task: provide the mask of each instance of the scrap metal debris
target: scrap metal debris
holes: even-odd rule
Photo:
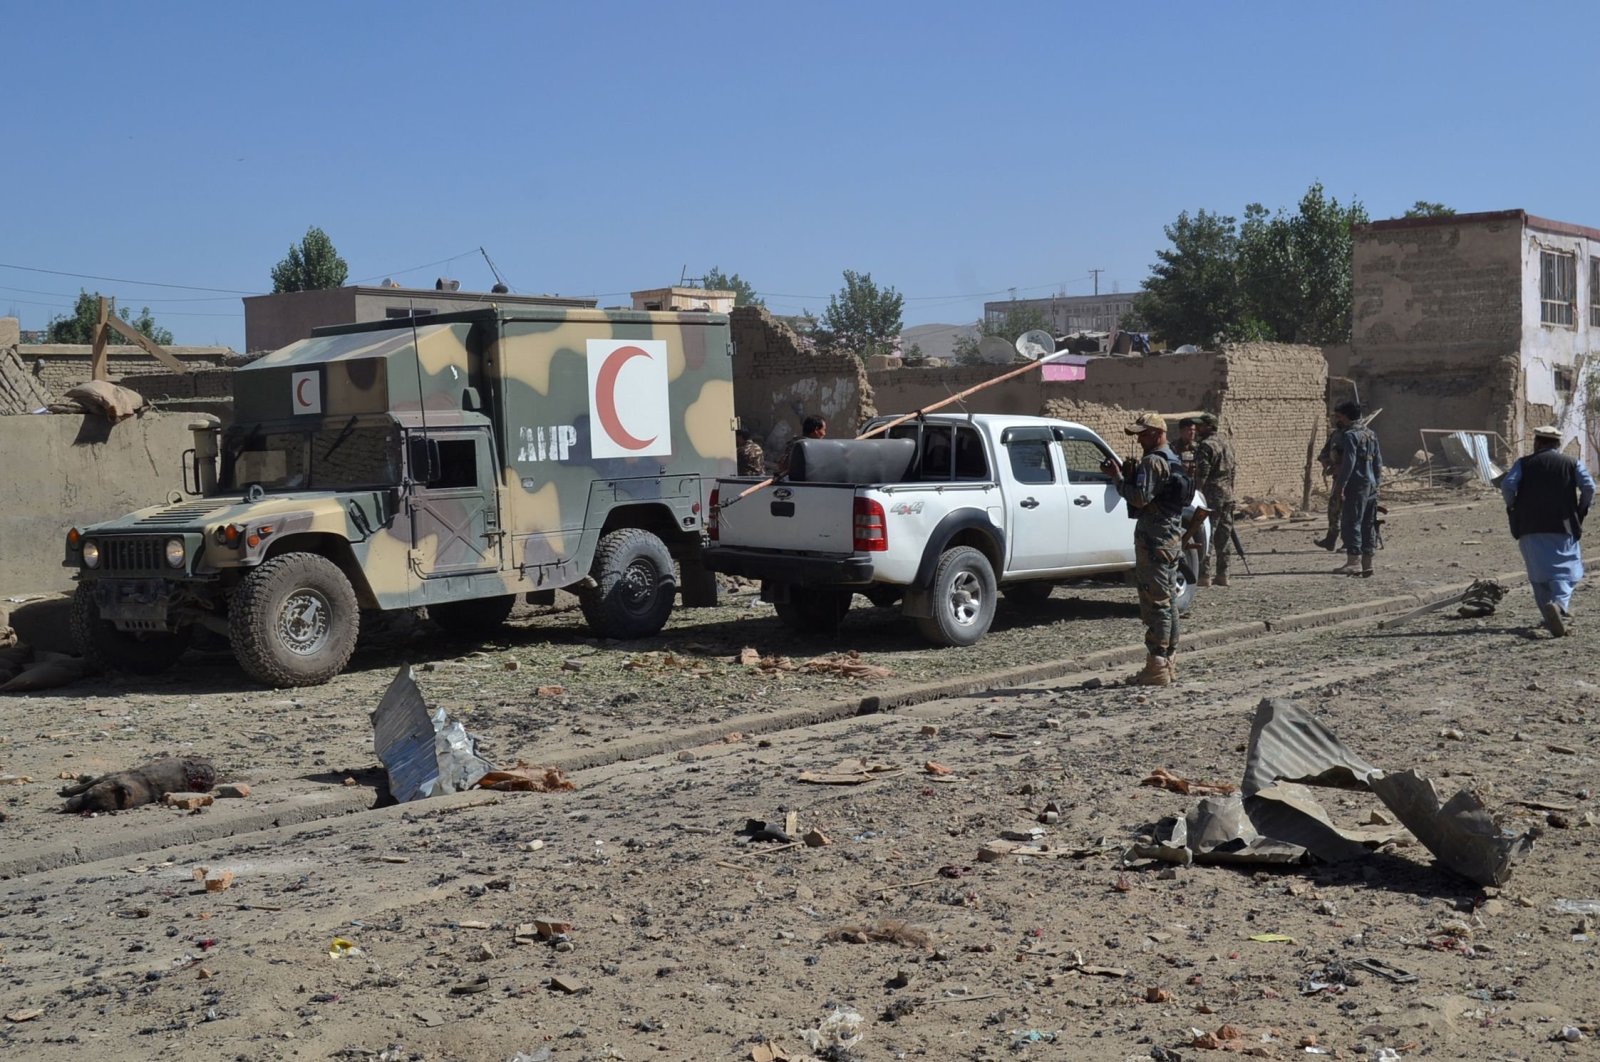
[[[391,795],[400,803],[469,789],[494,766],[476,753],[476,740],[458,723],[449,722],[442,708],[430,715],[410,666],[400,668],[372,715],[375,750],[388,772]]]
[[[207,793],[215,783],[215,769],[209,760],[196,757],[163,757],[127,770],[83,779],[58,791],[66,800],[62,810],[68,813],[99,812],[121,810],[161,801],[173,793]]]
[[[1499,886],[1509,878],[1514,864],[1532,848],[1530,833],[1508,834],[1500,829],[1476,793],[1466,788],[1445,800],[1432,782],[1411,769],[1390,774],[1358,758],[1316,720],[1290,701],[1268,698],[1259,705],[1252,729],[1241,795],[1203,799],[1183,817],[1169,817],[1152,827],[1128,855],[1177,863],[1288,864],[1306,862],[1310,856],[1335,863],[1365,856],[1371,849],[1404,837],[1404,832],[1392,826],[1336,828],[1307,786],[1371,791],[1389,808],[1400,823],[1445,866],[1482,885]]]
[[[1496,581],[1489,579],[1480,579],[1474,581],[1469,587],[1458,608],[1458,615],[1464,618],[1478,618],[1494,614],[1496,606],[1506,593],[1506,588]]]

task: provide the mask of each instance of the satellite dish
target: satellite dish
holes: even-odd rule
[[[1024,333],[1016,340],[1015,348],[1018,353],[1030,361],[1049,356],[1057,352],[1054,336],[1048,331],[1036,329]]]
[[[1003,364],[1011,362],[1016,357],[1012,345],[1001,336],[984,336],[979,340],[978,353],[981,360],[986,363],[995,364]]]

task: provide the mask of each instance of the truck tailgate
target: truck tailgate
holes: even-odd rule
[[[743,490],[760,480],[752,479],[719,480],[719,545],[764,550],[789,550],[847,554],[852,552],[855,484],[782,483],[768,486],[729,504]]]

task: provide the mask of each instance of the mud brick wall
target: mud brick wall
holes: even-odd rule
[[[1239,463],[1238,492],[1298,504],[1304,488],[1308,447],[1319,452],[1327,433],[1326,393],[1328,364],[1320,348],[1285,344],[1251,343],[1225,347],[1222,357],[1222,387],[1219,430],[1232,440]],[[1320,468],[1313,466],[1312,489],[1321,488]]]
[[[21,344],[18,356],[30,367],[39,383],[57,397],[72,387],[91,380],[92,347],[80,344]],[[129,379],[134,377],[172,375],[172,370],[136,345],[107,346],[108,374],[112,380],[130,386]],[[223,367],[236,357],[231,349],[224,347],[168,347],[168,352],[192,369]]]
[[[802,421],[808,415],[819,414],[829,421],[831,436],[850,437],[862,421],[876,414],[871,387],[861,359],[847,350],[812,351],[795,332],[759,307],[739,307],[730,315],[733,346],[734,409],[743,424],[772,456],[783,451],[789,441],[800,434]]]

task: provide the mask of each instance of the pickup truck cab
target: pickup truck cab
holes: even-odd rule
[[[1000,592],[1015,603],[1044,600],[1056,584],[1078,579],[1122,576],[1130,581],[1134,567],[1133,521],[1111,475],[1101,469],[1115,451],[1090,428],[1068,421],[1029,416],[940,414],[926,416],[892,427],[880,438],[849,440],[801,439],[793,446],[787,475],[745,494],[763,481],[752,477],[719,479],[712,500],[706,565],[712,570],[761,580],[763,597],[794,630],[832,631],[858,592],[880,606],[896,603],[935,645],[971,645],[990,628]],[[1185,612],[1192,601],[1205,533],[1204,499],[1196,492],[1184,518],[1191,530],[1179,568],[1177,604]]]

